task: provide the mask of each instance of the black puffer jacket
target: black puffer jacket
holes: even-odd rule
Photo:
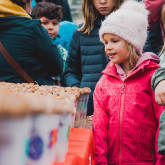
[[[103,43],[100,42],[99,35],[99,29],[101,25],[101,21],[105,18],[101,17],[100,17],[95,21],[95,25],[94,28],[91,32],[90,35],[86,34],[85,35],[80,31],[76,30],[73,36],[70,47],[68,59],[67,60],[66,69],[63,80],[64,86],[68,86],[70,87],[74,86],[83,87],[87,87],[91,88],[90,99],[89,97],[87,116],[88,114],[88,116],[93,114],[93,92],[95,88],[96,84],[101,76],[101,71],[104,70],[108,62],[107,56],[105,54],[104,47]]]

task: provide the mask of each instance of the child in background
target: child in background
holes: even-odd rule
[[[54,41],[55,43],[55,40],[58,35],[59,27],[59,23],[61,20],[63,15],[62,12],[62,7],[54,4],[50,2],[38,2],[34,7],[31,13],[32,14],[36,14],[36,18],[40,19],[42,25],[48,32],[51,37]],[[68,51],[60,45],[57,45],[57,47],[60,53],[63,60],[63,73],[65,69],[66,59],[68,55]]]
[[[148,16],[148,12],[145,8],[144,4],[134,1],[126,1],[119,9],[108,16],[102,23],[99,33],[101,39],[105,46],[105,51],[111,61],[103,72],[103,74],[96,86],[94,94],[94,106],[93,127],[95,143],[95,157],[96,165],[118,164],[127,165],[161,165],[165,164],[165,157],[158,154],[157,151],[157,136],[156,136],[158,129],[159,117],[164,108],[157,104],[154,99],[154,94],[151,88],[151,78],[153,74],[160,66],[158,64],[160,59],[153,53],[149,52],[142,54],[142,52],[147,36]]]
[[[81,87],[89,87],[91,90],[88,103],[87,112],[88,119],[91,120],[93,113],[93,92],[95,88],[95,86],[97,82],[101,76],[101,72],[106,66],[108,62],[108,60],[105,54],[104,49],[104,45],[100,42],[98,34],[99,29],[101,25],[101,23],[104,19],[106,15],[119,8],[120,4],[125,0],[82,0],[82,9],[84,20],[84,24],[80,25],[78,31],[77,29],[73,35],[72,40],[70,46],[68,60],[67,58],[66,70],[64,74],[63,80],[62,82],[64,86],[68,86],[70,87],[74,86]]]

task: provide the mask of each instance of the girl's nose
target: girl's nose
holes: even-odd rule
[[[50,23],[48,26],[48,29],[52,29],[53,27],[52,23],[51,25]]]
[[[100,3],[105,4],[107,0],[100,0]]]
[[[113,49],[112,44],[108,44],[106,47],[107,50],[112,50]]]

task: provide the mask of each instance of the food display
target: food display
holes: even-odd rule
[[[55,86],[41,86],[23,83],[21,84],[9,83],[1,82],[0,85],[0,153],[0,164],[3,165],[15,164],[20,165],[52,165],[56,161],[64,161],[67,150],[68,142],[68,138],[70,127],[74,127],[74,121],[82,119],[86,117],[86,112],[88,97],[90,90],[89,88],[80,88],[72,87],[74,88]]]

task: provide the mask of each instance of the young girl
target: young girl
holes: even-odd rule
[[[70,45],[69,56],[67,60],[66,69],[66,71],[64,75],[63,84],[65,86],[91,87],[91,92],[88,104],[87,116],[91,116],[93,113],[93,93],[95,86],[97,82],[101,76],[101,72],[106,66],[108,62],[108,60],[105,54],[104,49],[104,45],[100,42],[99,38],[98,31],[101,25],[101,21],[103,21],[106,15],[117,9],[124,0],[82,0],[82,9],[84,20],[84,22],[74,34]]]
[[[80,27],[74,34],[71,42],[69,54],[67,61],[66,71],[64,76],[63,83],[64,86],[70,86],[87,87],[91,88],[90,98],[89,99],[87,111],[87,116],[91,116],[93,113],[93,93],[96,84],[102,75],[101,72],[106,66],[108,62],[107,58],[104,51],[104,45],[100,42],[99,38],[98,31],[101,25],[101,21],[103,21],[106,15],[107,15],[118,9],[121,4],[124,0],[82,0],[82,10],[84,19],[84,23]],[[149,10],[152,11],[149,16],[151,28],[158,17],[158,12],[160,7],[164,0],[143,0]]]
[[[96,86],[94,94],[94,107],[93,126],[95,142],[95,157],[96,165],[105,165],[109,164],[114,165],[118,164],[121,165],[144,165],[165,164],[165,160],[163,156],[157,154],[156,149],[157,151],[156,135],[158,128],[159,117],[164,108],[156,104],[151,87],[151,78],[153,74],[159,66],[159,58],[154,54],[150,52],[142,54],[143,49],[147,35],[147,27],[148,23],[147,19],[148,13],[143,4],[133,1],[126,1],[121,7],[121,8],[108,16],[103,22],[99,32],[100,37],[105,46],[105,51],[111,61],[103,72],[103,75]]]

